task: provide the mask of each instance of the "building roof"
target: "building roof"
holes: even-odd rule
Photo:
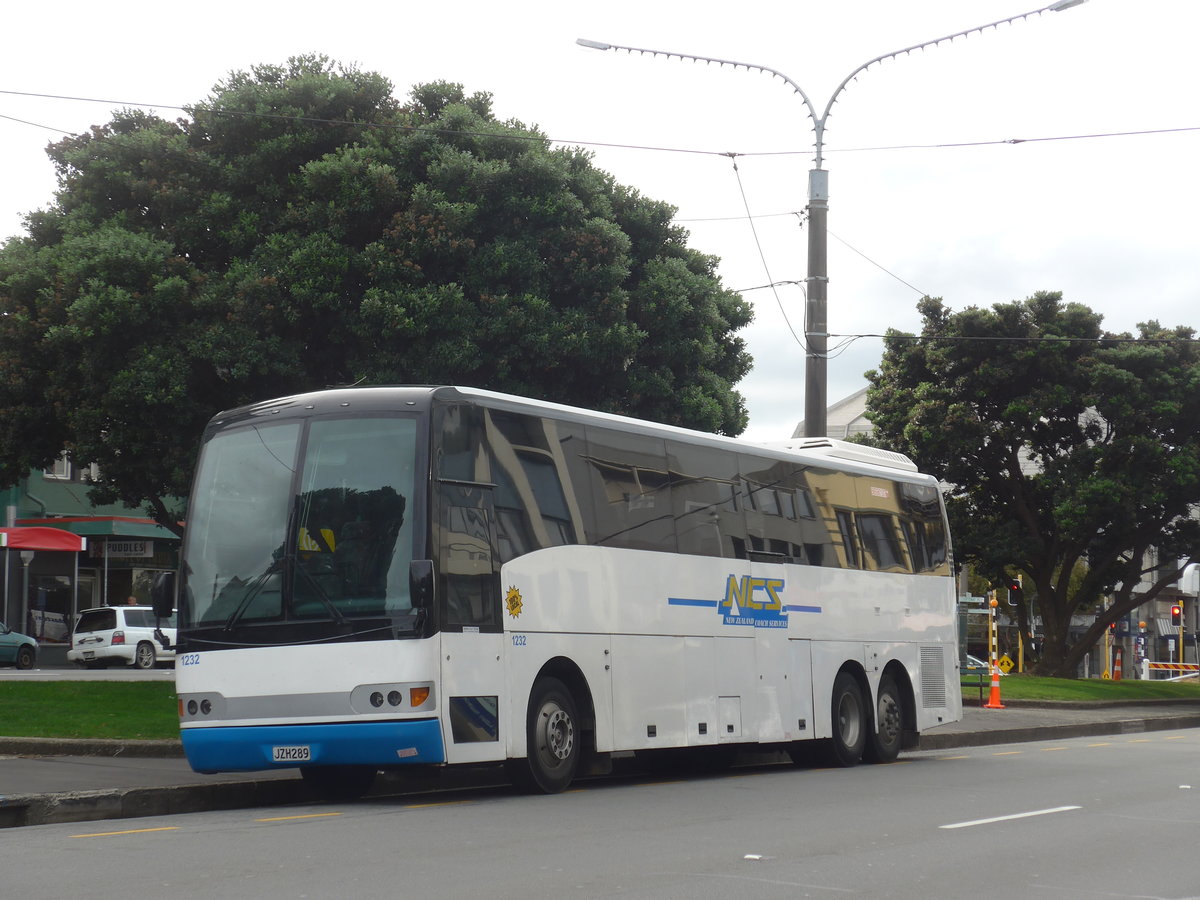
[[[865,416],[867,387],[858,391],[828,406],[826,432],[824,436],[837,439],[847,439],[856,434],[871,433],[873,425]],[[805,423],[802,419],[793,432],[792,438],[805,437]]]
[[[152,539],[179,540],[179,536],[148,518],[113,516],[77,516],[72,517],[34,518],[23,518],[16,521],[17,527],[43,527],[63,530],[73,534],[91,537],[115,537]]]

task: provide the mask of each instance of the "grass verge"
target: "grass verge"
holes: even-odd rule
[[[0,735],[11,737],[75,738],[140,740],[178,739],[179,723],[174,683],[168,682],[86,682],[79,681],[45,682],[0,681]]]
[[[177,739],[179,734],[175,688],[171,682],[29,682],[0,680],[0,735],[12,737],[76,738],[137,740]],[[1200,682],[1078,680],[1012,675],[1001,678],[1001,700],[1113,701],[1117,700],[1200,699]],[[979,696],[980,686],[974,679],[963,680],[963,695],[969,702]],[[991,680],[985,679],[981,690],[987,698]]]
[[[1001,699],[1060,701],[1175,700],[1200,700],[1200,683],[1162,681],[1047,678],[1021,674],[1005,676],[1000,679]],[[977,696],[980,688],[977,680],[973,677],[962,681],[963,697],[969,699]],[[986,698],[990,690],[990,678],[984,678],[982,689]]]

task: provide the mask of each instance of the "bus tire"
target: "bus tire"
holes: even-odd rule
[[[570,785],[578,769],[582,747],[582,729],[575,702],[566,686],[556,678],[547,677],[537,680],[531,693],[527,719],[527,757],[513,761],[509,768],[510,777],[521,787],[532,792],[549,793],[560,792]]]
[[[871,763],[890,763],[898,758],[902,746],[904,734],[903,725],[904,716],[903,701],[894,679],[889,675],[885,675],[881,680],[875,708],[875,720],[873,732],[866,744],[863,756]]]
[[[320,800],[335,802],[347,802],[357,800],[367,793],[375,779],[377,769],[367,766],[341,765],[339,766],[305,766],[300,768],[302,779],[311,792]]]
[[[861,761],[867,741],[870,722],[862,692],[856,679],[848,672],[840,671],[835,679],[831,701],[832,738],[828,750],[829,763],[841,767],[853,767]]]

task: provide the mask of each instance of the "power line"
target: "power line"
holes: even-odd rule
[[[483,137],[500,137],[518,140],[542,141],[577,146],[715,156],[806,156],[813,152],[811,148],[797,150],[732,152],[556,138],[535,134],[477,132],[395,124],[344,120],[307,116],[252,112],[205,107],[141,102],[7,90],[0,90],[0,95],[17,96],[77,102],[98,103],[129,108],[181,110],[194,117],[199,112],[213,114],[330,125],[409,131],[425,131]],[[1119,132],[1108,132],[962,142],[946,142],[923,144],[888,145],[842,148],[822,148],[825,153],[869,152],[920,149],[944,149],[1061,141],[1156,135],[1200,131],[1200,125]],[[31,122],[22,122],[36,127],[59,131],[65,134],[74,133]]]
[[[749,207],[748,201],[738,168],[736,158],[730,153],[733,170],[747,215],[751,230],[768,282],[767,287],[771,289],[786,325],[794,340],[803,348],[806,353],[810,352],[805,340],[797,334],[791,323],[779,294],[775,289],[776,283],[771,275],[763,247],[759,239]]]
[[[922,296],[929,296],[929,293],[921,290],[897,275],[893,272],[852,245],[830,230],[826,229],[826,233],[833,237],[849,249],[885,273],[899,282]]]
[[[74,136],[74,133],[58,128],[6,115],[0,114],[0,119],[14,122],[48,130],[62,134],[66,134]]]
[[[827,229],[827,234],[833,237],[853,252],[905,286],[922,296],[930,296],[929,292],[923,291],[905,280],[874,259],[845,240],[835,233]],[[786,216],[794,216],[803,221],[803,213],[797,212],[788,213],[762,214],[755,216],[715,217],[708,219],[675,219],[679,223],[702,221],[740,221],[750,218],[764,218]],[[754,288],[749,288],[744,290],[756,290],[780,284],[793,284],[802,282],[793,282],[781,281]]]

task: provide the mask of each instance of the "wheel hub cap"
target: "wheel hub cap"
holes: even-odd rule
[[[548,750],[553,757],[559,760],[565,760],[571,755],[573,748],[573,724],[566,712],[560,709],[556,709],[549,714],[546,723],[546,741]]]

